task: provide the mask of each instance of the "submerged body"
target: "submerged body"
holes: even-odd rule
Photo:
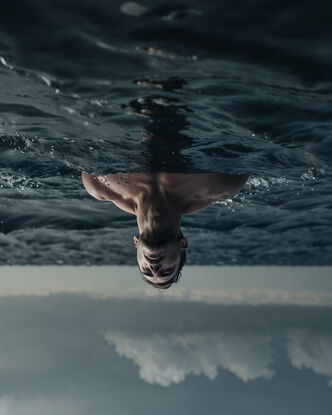
[[[187,240],[183,235],[181,229],[181,216],[201,210],[215,201],[227,199],[239,191],[246,182],[248,175],[213,174],[180,174],[160,173],[156,174],[142,173],[120,173],[113,175],[98,176],[82,173],[82,181],[87,191],[98,200],[111,201],[124,211],[136,215],[140,236],[134,236],[134,243],[137,249],[137,258],[142,277],[148,282],[159,288],[168,288],[172,283],[177,281],[186,256]]]

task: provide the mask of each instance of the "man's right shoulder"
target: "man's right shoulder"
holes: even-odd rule
[[[107,200],[112,201],[116,199],[118,195],[108,187],[105,183],[100,180],[99,176],[89,174],[85,172],[82,172],[82,182],[85,188],[90,195],[99,200]]]

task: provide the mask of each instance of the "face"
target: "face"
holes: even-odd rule
[[[148,244],[141,239],[134,236],[134,242],[137,249],[137,261],[142,274],[145,278],[153,283],[162,283],[166,282],[174,277],[178,270],[182,251],[187,248],[187,238],[171,238],[160,244]]]

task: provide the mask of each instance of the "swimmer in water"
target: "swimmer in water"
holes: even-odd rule
[[[137,260],[142,278],[148,283],[156,288],[167,289],[181,277],[181,271],[186,259],[186,251],[188,243],[181,230],[181,224],[182,216],[196,212],[216,201],[230,198],[243,187],[249,176],[244,174],[180,174],[160,173],[156,174],[142,173],[120,173],[113,175],[97,176],[82,172],[82,180],[85,188],[89,194],[99,200],[112,202],[121,209],[129,213],[136,215],[139,234],[134,236],[134,243],[137,250]]]

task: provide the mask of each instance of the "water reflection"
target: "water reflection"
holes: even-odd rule
[[[180,78],[169,78],[164,80],[146,79],[135,80],[135,84],[155,90],[155,94],[145,94],[137,99],[130,101],[128,105],[122,105],[125,110],[142,116],[148,120],[141,135],[142,141],[141,154],[138,158],[141,170],[157,173],[161,172],[184,173],[188,173],[193,172],[194,167],[190,156],[184,154],[186,150],[194,148],[195,140],[185,131],[190,128],[190,124],[187,119],[188,114],[192,114],[192,110],[177,97],[173,93],[183,88],[188,83]]]
[[[182,216],[200,211],[215,201],[229,199],[240,190],[247,181],[248,175],[210,174],[180,174],[162,173],[158,174],[140,173],[122,173],[114,175],[97,176],[82,173],[82,181],[87,191],[98,200],[113,202],[121,209],[129,213],[136,215],[139,234],[134,236],[134,243],[137,249],[137,259],[142,278],[156,288],[166,289],[178,281],[183,266],[186,260],[187,239],[183,234],[181,228]]]

